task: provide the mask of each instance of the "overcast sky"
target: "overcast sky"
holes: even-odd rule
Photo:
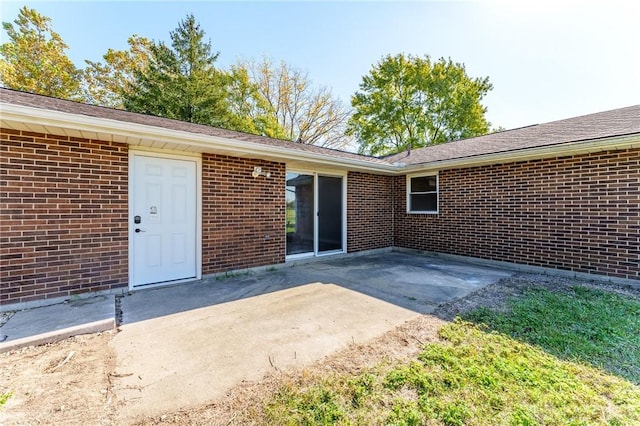
[[[451,58],[466,65],[468,74],[474,77],[488,76],[494,88],[483,102],[488,108],[487,117],[494,127],[512,128],[632,105],[640,102],[640,1],[549,1],[519,2],[515,0],[484,2],[335,2],[287,1],[236,2],[82,1],[29,1],[17,2],[1,0],[1,21],[14,21],[21,6],[26,5],[53,19],[53,27],[70,47],[68,54],[78,67],[84,67],[84,59],[99,61],[108,48],[125,49],[128,36],[136,34],[156,40],[168,40],[169,34],[187,14],[193,13],[213,43],[214,49],[220,51],[219,66],[226,67],[239,58],[259,58],[265,55],[305,70],[315,83],[328,86],[347,104],[362,78],[383,55],[401,53]],[[2,30],[2,43],[8,39]]]

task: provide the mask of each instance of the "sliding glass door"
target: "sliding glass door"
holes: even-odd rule
[[[341,177],[318,176],[318,252],[341,251],[343,243],[343,227],[342,216],[343,212],[342,181]]]
[[[344,247],[344,217],[343,178],[306,173],[287,172],[286,177],[286,256],[299,256],[325,254],[333,252],[342,252]]]
[[[287,173],[286,178],[286,254],[289,255],[301,254],[314,252],[314,218],[315,214],[314,201],[314,176],[294,173]]]

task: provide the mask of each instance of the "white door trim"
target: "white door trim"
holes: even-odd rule
[[[305,258],[327,256],[347,253],[347,186],[348,172],[325,172],[316,170],[300,169],[295,168],[293,169],[287,169],[284,173],[296,173],[310,175],[314,176],[314,213],[313,236],[314,240],[313,247],[313,252],[286,255],[286,244],[285,247],[285,261],[291,261]],[[319,246],[318,235],[318,211],[319,207],[318,202],[318,184],[320,176],[327,177],[338,177],[342,179],[342,249],[323,252],[318,251]],[[286,240],[286,228],[284,231]]]
[[[133,204],[134,156],[141,156],[191,161],[196,162],[196,176],[195,180],[196,190],[196,275],[195,280],[202,279],[202,159],[201,155],[182,155],[158,151],[140,150],[130,149],[128,161],[128,237],[128,287],[130,291],[134,290],[133,282],[133,263],[134,259],[133,240],[131,237],[135,227],[133,220],[133,216],[134,208]],[[194,281],[193,277],[188,279],[171,281],[171,285],[183,282]],[[144,288],[151,288],[164,285],[162,283],[156,284],[145,285]]]

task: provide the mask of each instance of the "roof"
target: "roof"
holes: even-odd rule
[[[412,150],[410,154],[405,152],[385,157],[386,161],[411,165],[500,153],[533,148],[546,147],[562,144],[595,140],[620,136],[640,134],[640,105],[628,107],[561,120],[519,128]]]
[[[86,104],[0,88],[0,117],[2,126],[33,131],[65,131],[73,126],[81,130],[77,136],[92,138],[111,137],[111,140],[142,146],[197,152],[211,152],[287,162],[291,166],[319,165],[338,166],[343,169],[368,171],[376,173],[397,174],[412,170],[456,167],[553,155],[570,152],[592,152],[598,150],[640,146],[640,105],[633,106],[505,131],[418,149],[380,158],[260,136],[176,120]],[[617,139],[627,136],[632,137],[621,145]]]
[[[375,163],[388,164],[385,160],[338,150],[266,137],[172,119],[87,104],[3,88],[0,88],[0,100],[5,103],[85,116],[119,121],[125,123],[133,123],[196,134],[217,137],[225,139],[240,140],[262,145],[283,147],[293,151],[297,150],[324,154],[336,157],[348,158]]]

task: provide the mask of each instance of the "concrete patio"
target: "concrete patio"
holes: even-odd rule
[[[127,408],[118,412],[124,416],[120,421],[127,423],[139,417],[202,404],[221,396],[230,388],[242,381],[260,379],[270,371],[304,367],[353,343],[363,343],[423,314],[431,313],[439,304],[462,297],[475,290],[512,275],[510,271],[451,261],[440,258],[396,252],[388,252],[372,255],[317,259],[311,262],[269,270],[127,293],[120,297],[121,321],[119,331],[109,343],[116,355],[116,370],[112,378],[116,399]],[[40,344],[44,334],[49,341],[70,335],[98,331],[85,326],[112,323],[116,318],[113,296],[96,298],[18,312],[0,330],[9,337],[0,347],[11,345],[18,337],[24,343]]]
[[[423,314],[432,312],[438,304],[454,299],[508,276],[510,272],[426,257],[392,252],[377,255],[324,260],[262,273],[139,292],[121,299],[122,317],[121,331],[110,341],[117,355],[117,397],[127,408],[122,421],[132,421],[136,416],[159,414],[163,411],[200,405],[223,395],[228,389],[244,380],[259,380],[270,371],[291,369],[308,365],[353,343],[363,343]]]

